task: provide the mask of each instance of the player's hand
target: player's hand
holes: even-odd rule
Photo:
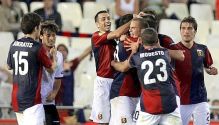
[[[117,61],[116,60],[112,60],[111,62],[111,66],[114,66]]]
[[[138,15],[138,16],[142,17],[146,15],[144,12],[140,12]]]
[[[57,93],[56,93],[53,91],[49,93],[46,99],[47,102],[53,102],[51,101],[55,100],[55,98]]]
[[[126,41],[124,40],[128,37],[125,35],[121,35],[120,37],[120,41]]]
[[[52,47],[50,50],[50,55],[52,55],[52,57],[56,57],[57,51],[55,47]]]
[[[211,68],[206,69],[206,72],[210,75],[217,75],[218,73],[217,68],[213,67],[209,67]]]
[[[139,43],[137,42],[135,42],[131,40],[128,38],[126,38],[126,43],[125,41],[124,47],[127,48],[126,51],[130,51],[131,50],[133,52],[137,52],[139,45]]]

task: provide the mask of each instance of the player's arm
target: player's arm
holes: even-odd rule
[[[111,62],[111,66],[116,70],[120,72],[124,72],[128,71],[129,67],[130,69],[129,60],[126,60],[122,62],[117,62],[114,60],[112,61]]]
[[[53,87],[53,90],[49,93],[47,97],[47,101],[53,101],[55,98],[60,88],[61,84],[61,80],[63,77],[63,62],[64,64],[63,59],[63,57],[61,53],[57,53],[56,56],[57,54],[57,67],[55,71],[55,79]]]
[[[210,66],[212,67],[206,68],[205,69],[206,73],[208,73],[210,75],[217,75],[218,73],[218,71],[216,67]]]
[[[40,63],[44,66],[47,71],[47,72],[52,73],[55,71],[56,65],[56,55],[52,52],[53,54],[50,55],[52,56],[51,59],[48,57],[46,49],[42,46],[41,46],[38,52],[38,59]],[[50,50],[52,51],[54,50]]]
[[[51,101],[55,100],[55,98],[60,88],[61,84],[61,79],[55,79],[54,86],[53,84],[53,89],[48,95],[46,99],[46,101],[51,102]]]
[[[213,66],[212,67],[213,61],[213,60],[210,52],[206,46],[205,56],[204,63],[205,70],[207,74],[208,73],[210,75],[217,75],[218,73],[217,68]]]
[[[171,58],[176,60],[183,61],[184,59],[185,58],[182,50],[168,50],[169,54]]]
[[[114,39],[119,38],[119,37],[127,32],[128,32],[131,21],[129,21],[129,22],[121,26],[114,31],[110,32],[107,36],[108,41],[110,39]]]
[[[91,46],[90,46],[86,48],[81,54],[78,58],[79,60],[79,62],[83,60],[84,58],[90,54],[92,50]]]
[[[116,70],[121,72],[125,72],[129,70],[131,67],[130,63],[129,63],[132,56],[134,54],[137,52],[138,46],[131,46],[132,52],[128,58],[128,59],[122,62],[116,62],[115,60],[111,61],[111,66]]]
[[[52,64],[50,68],[46,68],[47,72],[52,73],[55,71],[57,64],[57,59],[56,55],[57,51],[55,47],[53,48],[51,48],[50,51],[51,59],[50,59]]]

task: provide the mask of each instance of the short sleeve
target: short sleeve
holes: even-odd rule
[[[209,67],[213,64],[213,60],[209,51],[207,47],[205,53],[204,65],[207,69]]]
[[[107,34],[108,36],[109,32],[107,32],[101,35],[99,35],[99,32],[95,32],[92,37],[92,41],[94,46],[97,47],[101,45],[101,44],[105,44],[107,41]]]
[[[12,67],[12,59],[11,61],[12,55],[11,54],[11,50],[9,50],[7,60],[7,64],[11,69]]]

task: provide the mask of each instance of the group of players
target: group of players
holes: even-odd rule
[[[119,28],[114,31],[110,31],[111,26],[109,13],[106,11],[101,11],[96,14],[95,19],[99,31],[95,32],[91,38],[93,51],[96,63],[97,77],[94,84],[94,96],[91,115],[90,119],[99,124],[103,124],[118,125],[123,124],[130,125],[134,124],[141,125],[187,125],[192,115],[195,125],[205,125],[210,123],[209,116],[209,107],[207,101],[207,94],[204,82],[204,70],[211,75],[217,75],[217,69],[212,66],[213,62],[210,52],[206,46],[194,42],[194,38],[197,31],[197,24],[194,18],[190,17],[185,17],[181,22],[180,27],[180,31],[182,39],[179,43],[175,44],[170,37],[157,33],[157,22],[156,15],[153,11],[145,10],[137,15],[126,15],[121,19]],[[40,16],[34,13],[28,13],[21,19],[21,30],[25,35],[23,38],[16,40],[11,44],[7,60],[8,68],[13,70],[13,81],[12,104],[13,109],[16,113],[17,120],[19,125],[42,125],[46,123],[48,125],[59,125],[60,123],[54,100],[60,86],[61,82],[63,67],[63,58],[61,53],[57,52],[54,46],[58,29],[54,23],[48,22],[41,24],[41,20]]]
[[[213,62],[208,48],[204,45],[194,42],[195,35],[197,31],[197,22],[192,16],[186,17],[181,21],[180,28],[180,32],[182,40],[175,45],[173,41],[169,36],[157,33],[158,26],[155,12],[149,10],[144,10],[137,15],[133,15],[127,14],[120,19],[120,27],[114,31],[110,31],[111,22],[108,11],[99,11],[95,17],[95,22],[99,30],[92,35],[92,47],[96,63],[96,67],[97,77],[94,83],[94,95],[91,115],[90,118],[95,123],[106,125],[108,124],[113,125],[188,125],[192,116],[196,125],[210,125],[210,115],[209,106],[207,102],[207,94],[204,82],[204,70],[211,75],[217,75],[217,69],[212,66]]]
[[[57,25],[51,22],[47,22],[41,23],[41,17],[34,13],[29,13],[24,15],[21,21],[21,30],[26,35],[22,38],[14,41],[11,44],[7,60],[8,68],[13,70],[13,80],[12,103],[12,107],[15,112],[17,119],[18,125],[60,125],[60,122],[57,110],[55,106],[55,97],[60,87],[61,83],[61,79],[63,76],[63,57],[61,53],[56,50],[55,46],[56,34],[58,31]]]

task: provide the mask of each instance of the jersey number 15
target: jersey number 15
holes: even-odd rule
[[[14,72],[16,76],[19,72],[20,75],[26,75],[28,71],[28,61],[24,58],[22,57],[27,57],[28,56],[28,52],[22,51],[15,51],[15,53],[13,55],[14,60],[15,64],[15,67]],[[23,63],[23,70],[22,68],[21,64],[22,65]]]

